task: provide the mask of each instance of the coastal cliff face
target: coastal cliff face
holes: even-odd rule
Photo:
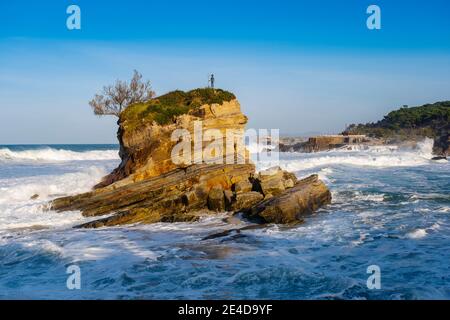
[[[244,131],[247,121],[247,117],[241,113],[239,102],[235,99],[224,101],[220,104],[207,104],[199,107],[177,117],[171,123],[160,125],[152,119],[130,119],[129,115],[130,111],[123,113],[119,121],[118,139],[120,144],[120,156],[122,160],[120,166],[104,179],[96,188],[104,187],[120,181],[119,186],[132,182],[136,182],[160,175],[175,169],[180,166],[172,162],[171,153],[175,145],[179,142],[171,139],[172,133],[176,130],[187,130],[192,137],[194,136],[194,126],[201,121],[202,131],[211,130],[219,130],[225,138],[227,130],[233,130],[237,133]],[[203,152],[204,146],[199,150],[192,148],[192,160],[197,157],[196,152]],[[234,154],[239,150],[233,149]],[[223,158],[227,157],[224,152]],[[244,153],[243,157],[248,158]]]
[[[248,151],[233,140],[230,148],[224,146],[222,153],[212,155],[215,159],[222,158],[223,162],[213,163],[174,163],[172,151],[177,144],[188,136],[202,135],[206,135],[213,130],[225,137],[229,131],[234,133],[233,139],[241,140],[248,119],[241,111],[239,103],[232,94],[220,90],[206,89],[198,89],[186,93],[178,91],[152,100],[144,104],[132,105],[122,113],[119,122],[118,138],[120,143],[121,164],[89,193],[56,199],[49,205],[49,209],[60,212],[65,211],[80,210],[84,216],[110,216],[84,224],[78,227],[92,228],[137,223],[194,221],[206,214],[213,214],[217,212],[242,212],[250,219],[265,223],[293,223],[301,221],[303,216],[311,213],[331,201],[331,195],[327,187],[315,176],[298,181],[294,174],[284,171],[277,167],[256,174],[254,165],[250,162]],[[204,156],[210,142],[204,138],[199,145],[188,139],[188,144],[192,159]],[[179,130],[183,132],[182,138],[173,139],[173,133]],[[230,157],[236,161],[232,163],[225,161]]]

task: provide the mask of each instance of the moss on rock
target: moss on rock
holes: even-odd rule
[[[232,100],[236,98],[234,94],[221,89],[205,88],[200,88],[186,92],[179,90],[173,91],[143,103],[139,103],[128,106],[120,116],[120,122],[126,122],[127,129],[133,130],[143,123],[148,122],[155,122],[161,125],[169,124],[177,116],[188,113],[189,111],[197,109],[201,106],[207,104],[221,104]]]

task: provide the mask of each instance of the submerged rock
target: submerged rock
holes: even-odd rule
[[[435,161],[442,160],[447,160],[447,157],[445,156],[435,156],[437,157],[433,157],[431,160]]]

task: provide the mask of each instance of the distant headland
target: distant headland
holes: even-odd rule
[[[352,124],[345,129],[341,134],[335,135],[324,135],[311,137],[306,141],[301,141],[290,138],[280,139],[280,151],[286,151],[313,152],[322,151],[338,148],[344,148],[355,144],[370,145],[407,145],[411,146],[425,138],[430,138],[434,140],[433,153],[437,156],[445,157],[450,154],[450,100],[416,107],[409,107],[405,106],[388,114],[381,120],[375,123],[359,124]]]

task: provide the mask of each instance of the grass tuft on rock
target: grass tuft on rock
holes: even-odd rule
[[[120,115],[120,122],[127,121],[127,128],[132,129],[138,127],[140,123],[155,121],[157,123],[161,125],[167,124],[174,120],[176,116],[188,113],[189,111],[197,109],[201,106],[207,104],[221,104],[232,100],[236,98],[234,94],[221,89],[205,88],[199,88],[186,92],[179,90],[173,91],[158,97],[152,99],[144,103],[139,103],[128,106]]]

